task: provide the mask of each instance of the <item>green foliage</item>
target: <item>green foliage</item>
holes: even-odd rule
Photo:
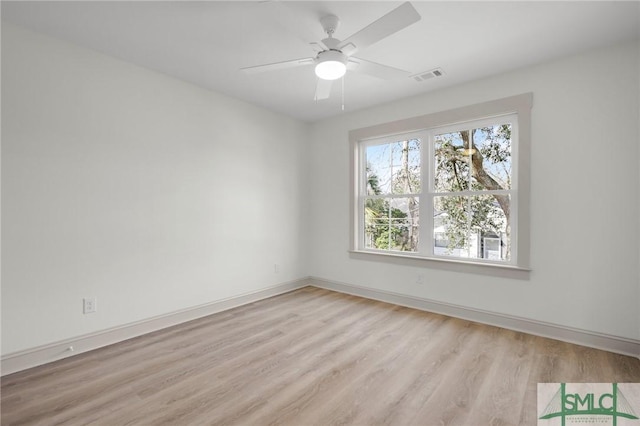
[[[399,209],[391,207],[388,201],[380,198],[370,198],[365,201],[365,231],[368,239],[373,242],[374,248],[389,250],[408,250],[406,238],[410,224],[406,213]]]
[[[481,191],[488,189],[506,189],[510,188],[511,134],[511,124],[480,128],[467,131],[437,135],[435,147],[436,168],[434,179],[435,189],[439,192]],[[500,206],[498,196],[443,196],[436,198],[435,211],[443,213],[439,217],[448,241],[448,251],[452,252],[454,248],[468,248],[471,234],[481,235],[494,234],[499,236],[508,229],[508,198],[502,196]],[[474,157],[483,161],[473,161]]]
[[[445,212],[440,217],[445,229],[445,234],[448,241],[448,251],[452,252],[454,248],[469,248],[470,235],[479,233],[481,235],[490,234],[501,235],[505,226],[504,214],[493,196],[444,196],[435,198],[435,207],[438,211]]]
[[[506,124],[498,126],[478,129],[474,132],[480,132],[484,137],[485,135],[487,143],[485,142],[480,150],[484,158],[494,164],[504,163],[511,159],[511,155],[510,144],[505,142],[511,140],[511,126]]]
[[[369,165],[367,165],[367,195],[378,195],[382,192],[379,187],[379,179],[377,175],[373,173],[371,173],[371,169]]]
[[[381,231],[375,240],[375,244],[376,248],[383,249],[398,250],[403,251],[404,244],[403,243],[403,235],[402,230],[396,227],[385,228],[382,232]]]
[[[508,231],[509,199],[506,195],[462,195],[460,192],[509,189],[511,170],[511,124],[505,124],[437,135],[434,147],[435,151],[434,190],[443,194],[434,198],[434,212],[437,217],[436,227],[443,227],[449,250],[469,247],[472,235],[501,235]],[[372,165],[367,163],[367,184],[365,206],[365,228],[368,247],[389,250],[417,251],[418,233],[416,224],[418,219],[418,198],[412,195],[421,191],[421,174],[419,156],[422,141],[415,139],[370,147]],[[378,171],[385,181],[383,194]],[[396,196],[386,197],[387,190]],[[405,198],[397,198],[401,194],[406,194]]]
[[[389,250],[407,250],[406,245],[406,235],[408,231],[409,222],[407,218],[407,214],[401,210],[390,206],[389,201],[381,198],[368,198],[365,202],[365,230],[367,237],[373,244],[374,248]],[[379,187],[379,179],[376,174],[371,172],[369,165],[367,168],[367,194],[372,195],[378,195],[382,192]]]

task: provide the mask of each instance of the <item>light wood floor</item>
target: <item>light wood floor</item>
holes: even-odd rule
[[[538,382],[640,382],[640,360],[633,358],[315,288],[309,287],[53,363],[3,377],[1,398],[2,424],[198,425],[202,424],[285,425],[377,424],[406,425],[536,425],[536,390]]]

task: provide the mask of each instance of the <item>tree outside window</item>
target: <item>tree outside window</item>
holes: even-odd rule
[[[512,200],[515,193],[513,182],[513,132],[517,117],[513,115],[488,121],[472,122],[451,127],[424,131],[417,137],[368,141],[362,144],[363,176],[362,201],[364,248],[375,250],[409,252],[431,256],[442,256],[508,262],[512,254]],[[419,228],[432,225],[429,230]]]

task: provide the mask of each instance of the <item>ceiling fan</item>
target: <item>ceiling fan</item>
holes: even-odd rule
[[[315,73],[318,78],[315,95],[316,100],[329,98],[332,82],[342,77],[348,70],[367,74],[386,79],[390,79],[408,76],[410,72],[354,57],[352,55],[420,20],[420,16],[411,3],[406,2],[354,34],[343,41],[332,37],[339,24],[339,18],[334,15],[329,15],[320,19],[320,23],[328,37],[319,42],[310,44],[315,45],[318,51],[317,56],[242,68],[243,72],[250,74],[311,65],[315,65]]]

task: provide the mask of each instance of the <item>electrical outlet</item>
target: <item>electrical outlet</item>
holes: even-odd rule
[[[274,273],[278,273],[280,272],[280,268],[279,264],[274,264]]]
[[[97,312],[97,299],[96,297],[93,297],[89,298],[84,298],[83,301],[83,313],[86,314]]]
[[[423,284],[424,282],[424,274],[420,273],[418,273],[416,279],[416,284]]]

